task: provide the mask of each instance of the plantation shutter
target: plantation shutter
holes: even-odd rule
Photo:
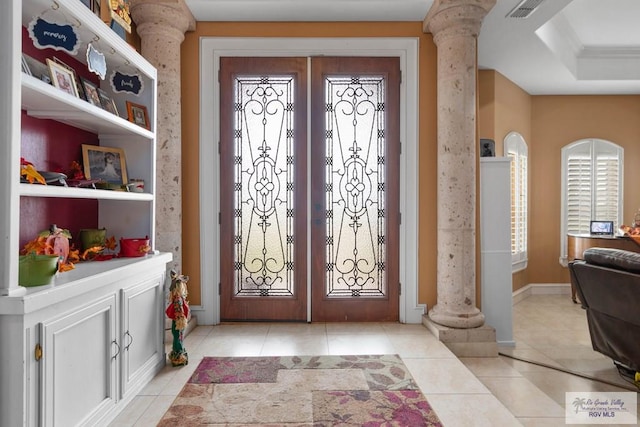
[[[609,155],[596,156],[595,165],[595,189],[594,202],[595,210],[593,219],[598,220],[614,220],[614,227],[618,228],[617,219],[618,215],[617,208],[620,195],[619,188],[619,164],[618,159]]]
[[[526,219],[527,209],[527,156],[514,151],[510,151],[506,154],[513,159],[510,166],[511,176],[511,198],[512,202],[511,207],[511,250],[512,254],[526,251],[527,239],[527,223]]]
[[[620,147],[605,141],[591,140],[585,140],[570,146],[567,151],[566,160],[566,186],[565,190],[566,202],[566,232],[578,234],[583,233],[589,233],[591,220],[613,220],[616,229],[618,225],[621,195],[621,164],[622,152]]]
[[[528,198],[527,183],[527,169],[528,159],[525,154],[520,153],[517,157],[517,173],[518,171],[517,187],[518,197],[516,203],[516,229],[517,243],[515,251],[511,252],[527,252],[527,215],[528,209],[527,202]]]
[[[511,191],[511,253],[513,254],[518,251],[518,240],[517,236],[519,228],[518,222],[519,216],[516,200],[518,199],[518,186],[516,185],[518,176],[517,169],[517,156],[515,152],[507,152],[508,156],[512,158],[510,165]]]
[[[589,233],[589,226],[591,218],[591,201],[592,193],[591,186],[592,180],[591,163],[591,159],[582,155],[578,155],[572,156],[570,153],[567,168],[567,233]]]
[[[527,145],[522,135],[512,131],[504,140],[504,147],[505,155],[512,159],[510,166],[511,192],[511,250],[513,266],[515,270],[525,268],[527,260],[528,210],[527,199],[528,201],[528,173],[527,169],[528,161],[528,150]]]

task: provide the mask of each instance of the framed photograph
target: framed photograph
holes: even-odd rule
[[[110,112],[115,115],[119,115],[114,101],[108,95],[105,91],[99,88],[97,88],[98,93],[103,110],[104,109]]]
[[[29,69],[31,75],[49,84],[51,83],[50,73],[47,65],[24,53],[22,56],[25,62],[26,67]]]
[[[480,138],[480,156],[483,157],[495,157],[495,142],[491,139]]]
[[[24,54],[22,54],[21,64],[22,66],[22,72],[24,72],[26,74],[31,76],[32,74],[29,66],[27,62]]]
[[[102,104],[98,90],[98,87],[92,82],[86,79],[82,78],[81,80],[84,90],[87,101],[93,105],[103,109]]]
[[[82,147],[84,172],[86,179],[99,179],[110,184],[124,185],[127,184],[127,177],[125,157],[124,151],[119,148],[106,147],[83,144]]]
[[[62,66],[68,70],[73,74],[75,84],[77,92],[79,98],[86,100],[86,95],[83,87],[81,83],[80,84],[80,79],[74,68],[68,65],[58,58],[54,56],[53,61]]]
[[[129,121],[149,130],[150,126],[147,109],[145,106],[126,101],[128,116]]]
[[[51,80],[54,86],[63,91],[78,98],[78,94],[74,77],[74,73],[65,67],[52,60],[47,57],[47,63],[51,76]]]
[[[90,0],[91,5],[90,9],[91,7],[92,12],[98,16],[99,17],[101,17],[101,4],[102,0]]]

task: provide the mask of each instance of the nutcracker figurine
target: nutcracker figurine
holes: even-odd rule
[[[189,305],[187,298],[187,288],[186,284],[189,280],[189,276],[179,275],[175,270],[171,270],[171,283],[169,291],[169,303],[166,309],[166,314],[172,321],[172,327],[171,327],[173,338],[172,350],[168,356],[173,366],[183,366],[188,364],[188,355],[182,344],[183,338],[183,332],[186,328],[190,316]]]

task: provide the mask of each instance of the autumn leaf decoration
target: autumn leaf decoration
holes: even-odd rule
[[[87,261],[91,260],[94,261],[105,261],[114,258],[115,256],[115,250],[117,243],[115,238],[116,237],[112,236],[105,239],[104,245],[95,246],[87,249],[80,255],[80,259]],[[114,253],[106,253],[108,252],[114,252]]]
[[[54,225],[51,229],[40,232],[38,236],[24,245],[22,253],[26,255],[32,253],[38,255],[59,255],[60,259],[58,266],[58,271],[63,272],[71,270],[75,268],[73,263],[74,259],[70,256],[73,251],[69,250],[68,240],[71,236],[70,232],[65,229],[59,228]],[[56,242],[57,237],[63,238],[65,240]]]
[[[24,176],[27,181],[31,184],[37,182],[46,186],[46,182],[44,178],[35,168],[32,163],[27,161],[21,156],[20,164],[21,168],[20,172],[21,176]]]
[[[75,180],[84,180],[86,179],[81,166],[78,162],[74,160],[70,165],[70,169],[67,175],[70,179]]]
[[[105,248],[111,251],[115,251],[117,243],[115,238],[113,235],[105,240]]]
[[[47,243],[47,236],[38,236],[38,237],[26,243],[23,249],[22,253],[25,254],[35,253],[37,255],[47,254],[52,252],[53,248],[50,244]]]

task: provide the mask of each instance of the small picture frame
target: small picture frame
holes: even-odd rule
[[[30,75],[47,83],[51,84],[50,72],[47,65],[32,57],[26,54],[21,54],[29,70]]]
[[[127,110],[128,114],[128,120],[133,123],[138,125],[150,131],[150,125],[147,108],[145,106],[128,101],[126,101]]]
[[[90,7],[93,13],[99,17],[101,17],[101,4],[102,0],[90,0],[91,6],[92,7]]]
[[[74,74],[72,71],[60,64],[48,58],[47,59],[47,63],[51,76],[51,80],[54,86],[59,89],[75,97],[78,97],[77,89]]]
[[[32,76],[32,73],[29,66],[27,62],[24,54],[22,54],[21,61],[22,68],[22,72],[30,76]]]
[[[102,104],[98,90],[98,86],[92,82],[84,78],[81,78],[82,84],[84,88],[85,95],[86,97],[86,101],[95,106],[101,108],[103,108]]]
[[[77,92],[79,98],[86,100],[86,95],[83,87],[80,82],[80,79],[74,68],[68,65],[64,62],[58,58],[54,56],[53,61],[67,69],[73,74]]]
[[[100,179],[101,181],[122,186],[127,184],[127,175],[124,149],[83,144],[82,147],[84,172],[86,179]]]
[[[113,99],[109,97],[107,93],[103,90],[101,88],[97,88],[98,93],[103,110],[104,108],[107,112],[108,111],[117,116],[118,116],[118,113],[117,108]]]
[[[495,142],[491,139],[480,138],[480,156],[483,157],[495,157]]]

